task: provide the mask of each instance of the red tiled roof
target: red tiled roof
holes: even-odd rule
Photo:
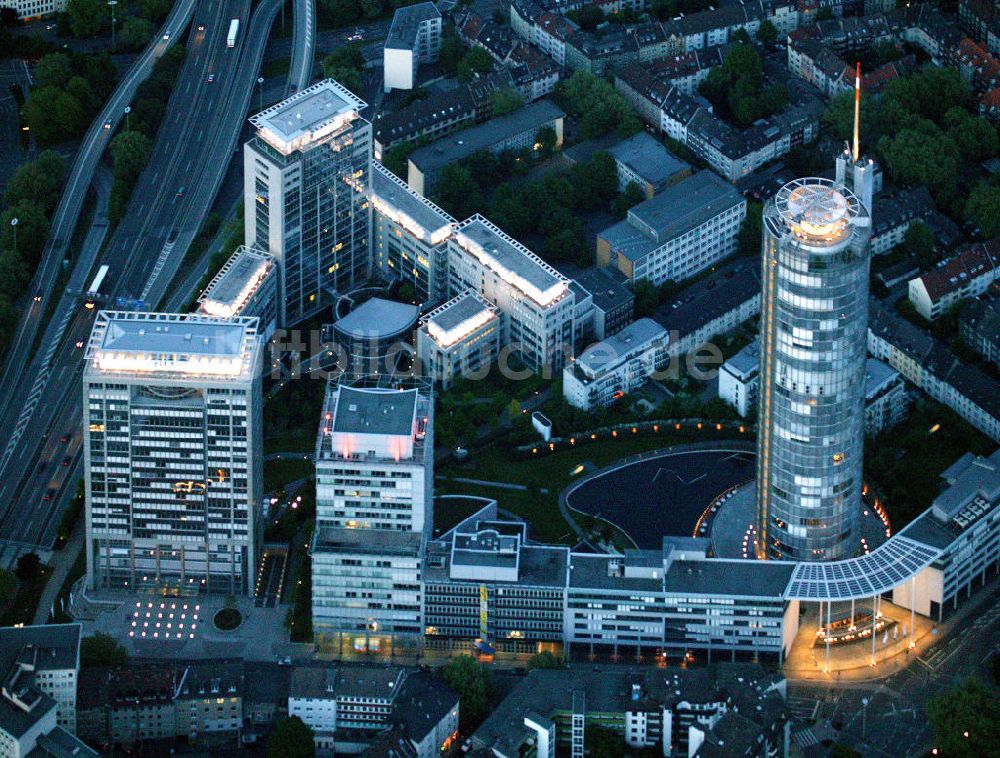
[[[931,301],[937,301],[975,279],[995,269],[1000,263],[1000,238],[983,243],[974,243],[962,247],[956,255],[936,268],[920,277]]]

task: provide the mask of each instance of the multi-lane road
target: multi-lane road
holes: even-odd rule
[[[143,299],[152,308],[170,292],[169,286],[214,199],[237,144],[273,21],[280,7],[280,0],[262,0],[250,14],[250,0],[239,0],[225,4],[198,0],[196,8],[183,9],[195,0],[180,0],[159,40],[163,47],[182,35],[190,17],[190,30],[186,36],[187,58],[179,74],[147,166],[135,188],[127,213],[98,259],[95,249],[88,262],[82,256],[39,344],[34,363],[10,370],[6,385],[10,393],[0,428],[6,432],[0,461],[0,565],[10,565],[22,551],[46,549],[54,539],[60,508],[74,495],[80,471],[82,353],[94,316],[73,293],[82,291],[94,264],[108,264],[110,271],[102,290],[111,305],[118,296]],[[100,140],[85,139],[77,165],[98,160],[113,129],[102,127],[106,119],[104,112],[94,127],[103,133]],[[86,166],[76,166],[65,195],[76,194],[78,184],[86,189]],[[234,48],[227,47],[227,32],[232,18],[240,19],[240,36]],[[41,326],[44,297],[26,321],[38,320],[34,333]],[[26,329],[21,348],[26,350],[34,338]],[[69,225],[64,240],[53,240],[56,245],[67,243],[74,225]],[[128,98],[114,101],[119,115]]]

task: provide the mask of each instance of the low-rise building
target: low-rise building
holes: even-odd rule
[[[268,341],[276,328],[277,320],[277,272],[275,259],[263,251],[241,245],[223,266],[198,298],[199,310],[206,315],[226,318],[245,316],[258,318],[258,333],[263,341]]]
[[[513,353],[534,371],[561,370],[567,353],[571,354],[575,335],[574,319],[575,299],[568,279],[478,213],[459,224],[449,242],[449,292],[455,294],[471,289],[496,306],[501,315],[500,350]]]
[[[394,726],[366,749],[364,756],[372,758],[437,758],[451,747],[457,738],[460,703],[459,698],[444,682],[441,678],[429,672],[409,672],[396,699],[393,717]]]
[[[5,0],[4,7],[12,8],[16,13],[19,20],[28,20],[65,12],[67,4],[66,0]]]
[[[987,361],[1000,368],[1000,312],[994,303],[976,299],[966,304],[962,309],[959,321],[959,331],[961,338]]]
[[[718,397],[736,409],[742,419],[756,412],[759,386],[760,348],[759,340],[755,339],[726,361],[720,369],[718,379]]]
[[[611,147],[608,151],[615,161],[620,192],[633,182],[640,188],[647,199],[690,176],[691,166],[675,156],[661,143],[643,131]]]
[[[372,182],[371,195],[374,265],[380,276],[385,280],[409,283],[413,289],[415,302],[428,306],[443,302],[447,293],[447,245],[454,219],[431,201],[413,191],[400,179],[379,163],[373,161],[370,174]]]
[[[591,336],[595,339],[602,340],[616,333],[633,321],[635,297],[632,291],[621,281],[621,277],[615,275],[615,270],[592,267],[575,276],[573,281],[591,295],[593,306],[591,328],[583,330],[585,336]]]
[[[589,411],[608,406],[616,400],[642,387],[667,361],[668,333],[652,319],[642,318],[602,341],[592,344],[563,369],[563,393],[566,400],[572,406]]]
[[[422,374],[441,384],[443,389],[448,389],[455,380],[462,377],[484,377],[498,354],[501,329],[499,309],[470,289],[458,295],[427,314],[423,319],[416,338],[416,350]]]
[[[902,375],[882,361],[869,357],[866,362],[865,385],[865,434],[871,436],[876,435],[899,424],[905,419],[909,405],[909,398]]]
[[[700,272],[735,251],[740,226],[746,214],[746,201],[734,188],[711,171],[703,170],[630,209],[626,219],[601,232],[597,240],[597,260],[599,267],[614,266],[633,283],[645,279],[655,286],[669,280],[682,281]]]
[[[395,12],[384,46],[384,91],[389,92],[393,89],[411,90],[415,87],[418,68],[421,63],[432,63],[437,60],[440,52],[442,33],[442,16],[433,2],[421,2],[416,4],[399,8]]]
[[[390,113],[380,112],[373,120],[373,139],[374,157],[378,160],[383,160],[387,150],[397,144],[423,139],[432,141],[473,124],[476,119],[476,104],[468,88],[462,87],[448,92],[433,94]]]
[[[940,263],[936,268],[909,282],[909,299],[919,314],[929,320],[934,320],[963,300],[976,297],[984,293],[1000,274],[1000,237],[988,242],[969,244],[960,249],[955,256]]]
[[[562,146],[564,112],[548,99],[542,99],[525,106],[510,114],[437,140],[416,150],[409,156],[407,184],[418,194],[425,195],[431,191],[439,173],[444,166],[460,161],[479,151],[496,153],[523,148],[533,151],[540,129],[551,127],[556,133],[556,149]]]

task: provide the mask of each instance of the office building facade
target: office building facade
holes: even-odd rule
[[[371,124],[358,114],[367,105],[347,89],[327,78],[250,118],[257,135],[244,145],[245,244],[267,252],[278,260],[278,323],[283,327],[294,325],[332,302],[334,295],[349,290],[368,279],[370,254],[369,167],[372,149]]]
[[[256,317],[259,321],[259,335],[266,342],[274,332],[277,322],[277,272],[275,259],[267,253],[240,245],[206,287],[198,299],[200,312],[210,316],[229,318],[236,316]]]
[[[261,534],[259,510],[262,493],[261,349],[256,318],[223,319],[197,315],[101,311],[86,347],[83,383],[83,415],[88,585],[92,588],[245,594],[252,591]]]
[[[857,549],[862,469],[870,217],[867,210],[850,190],[827,179],[798,179],[784,186],[765,208],[764,219],[760,340],[761,346],[759,429],[757,471],[757,555],[807,561],[826,561],[852,557]]]
[[[472,290],[467,290],[427,314],[416,334],[416,348],[421,374],[442,385],[445,390],[456,380],[463,377],[484,377],[497,357],[501,325],[499,310]]]
[[[319,646],[378,652],[403,637],[419,635],[421,628],[421,555],[433,525],[433,398],[424,386],[404,390],[342,385],[330,385],[322,414],[316,447],[317,523],[311,550],[313,625]]]

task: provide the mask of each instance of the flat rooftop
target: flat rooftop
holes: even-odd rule
[[[97,316],[86,350],[87,373],[93,375],[116,374],[133,374],[235,379],[250,379],[257,368],[257,357],[260,349],[257,331],[258,319],[254,317],[221,318],[202,314],[179,314],[101,311]]]
[[[626,166],[647,182],[656,187],[662,185],[677,174],[690,169],[690,165],[673,154],[660,142],[646,132],[642,131],[637,134],[611,147],[608,151],[616,161]]]
[[[250,122],[258,131],[258,136],[281,153],[288,154],[339,129],[348,121],[356,117],[368,104],[333,79],[324,79],[251,117]]]
[[[440,346],[447,348],[463,339],[490,322],[498,318],[498,309],[472,289],[463,292],[440,306],[427,315],[424,327],[428,335]]]
[[[616,333],[599,342],[588,347],[576,360],[577,364],[594,376],[599,374],[608,367],[616,365],[625,356],[640,347],[647,347],[658,338],[662,338],[665,345],[667,334],[664,328],[650,318],[640,318]]]
[[[520,243],[506,234],[479,213],[460,223],[454,241],[465,250],[478,258],[481,263],[496,273],[509,284],[519,289],[533,299],[538,305],[547,306],[562,297],[569,290],[569,283],[567,279]]]
[[[461,160],[481,150],[489,150],[506,140],[530,130],[536,130],[565,116],[565,112],[548,99],[542,99],[525,106],[506,116],[492,119],[480,125],[468,128],[439,139],[413,152],[408,159],[425,175],[436,171],[451,163]]]
[[[211,281],[198,300],[201,306],[202,311],[209,315],[227,318],[238,314],[263,281],[274,269],[275,259],[268,254],[255,248],[240,246]]]
[[[450,234],[450,226],[456,220],[428,199],[414,192],[399,178],[377,161],[372,161],[371,166],[372,202],[375,210],[394,221],[425,242],[434,245],[444,241]]]
[[[796,564],[789,562],[767,561],[735,561],[720,559],[694,560],[692,561],[674,560],[667,571],[665,579],[666,591],[671,594],[686,593],[705,595],[719,595],[782,598],[794,571]]]
[[[418,390],[370,389],[341,386],[336,390],[338,394],[333,421],[333,432],[338,433],[355,433],[410,436],[414,431]]]
[[[416,43],[416,37],[421,23],[441,18],[441,14],[433,2],[422,2],[413,5],[400,8],[395,11],[384,47],[391,49],[412,49]]]

